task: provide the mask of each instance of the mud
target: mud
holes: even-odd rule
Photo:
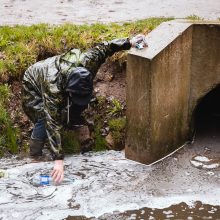
[[[29,0],[1,0],[0,9],[1,16],[0,19],[0,24],[5,25],[24,24],[29,25],[39,23],[59,24],[68,22],[77,24],[103,22],[119,22],[130,21],[152,17],[160,17],[162,16],[167,17],[184,18],[190,15],[196,15],[208,19],[215,19],[220,18],[220,1],[218,0],[173,0],[147,0],[143,1],[123,0],[79,0],[81,1],[73,0],[49,0],[51,1],[37,0],[33,1]]]

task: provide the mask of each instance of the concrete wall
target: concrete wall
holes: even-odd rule
[[[152,163],[176,149],[186,142],[190,137],[192,133],[191,125],[193,111],[197,104],[198,100],[220,82],[220,77],[217,73],[220,69],[220,40],[220,34],[219,25],[201,24],[195,24],[177,21],[164,23],[147,36],[148,48],[141,51],[135,49],[131,51],[128,57],[127,78],[127,118],[126,157],[147,164]],[[213,42],[209,43],[210,39]]]
[[[193,27],[193,40],[192,55],[191,78],[190,104],[189,113],[189,118],[191,118],[194,110],[196,106],[199,102],[207,93],[220,84],[220,25],[214,24],[195,24]]]

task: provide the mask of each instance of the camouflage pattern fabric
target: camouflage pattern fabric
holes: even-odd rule
[[[91,49],[83,53],[77,49],[73,49],[63,54],[49,58],[43,61],[38,62],[28,68],[24,75],[22,83],[23,84],[22,101],[23,109],[32,122],[36,123],[38,119],[44,119],[47,134],[54,157],[54,160],[63,159],[64,157],[61,139],[61,130],[63,126],[63,110],[66,108],[68,95],[65,91],[65,87],[67,83],[68,75],[75,67],[85,67],[91,72],[94,78],[101,64],[104,63],[106,58],[121,50],[128,50],[131,46],[130,42],[128,38],[124,38],[122,39],[118,39],[111,41],[102,43]]]

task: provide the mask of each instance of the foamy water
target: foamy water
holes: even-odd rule
[[[37,163],[31,163],[27,160],[19,161],[14,158],[1,160],[1,168],[7,170],[9,178],[0,178],[0,218],[4,219],[62,219],[68,216],[75,216],[98,217],[106,213],[121,212],[129,210],[137,210],[145,207],[152,208],[166,208],[174,204],[178,204],[184,202],[193,207],[194,201],[200,201],[205,204],[216,205],[220,205],[220,190],[219,186],[220,174],[219,170],[208,171],[195,168],[190,164],[191,154],[186,148],[161,162],[152,166],[148,166],[125,159],[123,152],[118,152],[112,151],[67,157],[65,160],[65,173],[66,177],[76,179],[73,184],[61,186],[56,186],[36,187],[30,184],[33,176],[50,171],[53,166],[53,162]]]

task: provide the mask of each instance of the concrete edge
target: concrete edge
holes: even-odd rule
[[[129,53],[130,54],[146,58],[150,60],[151,60],[155,57],[161,52],[176,39],[181,35],[190,27],[193,25],[220,25],[220,21],[195,21],[179,19],[180,20],[176,20],[165,22],[161,24],[155,29],[146,36],[146,40],[148,44],[148,47],[144,49],[140,50],[134,48],[133,47]]]

